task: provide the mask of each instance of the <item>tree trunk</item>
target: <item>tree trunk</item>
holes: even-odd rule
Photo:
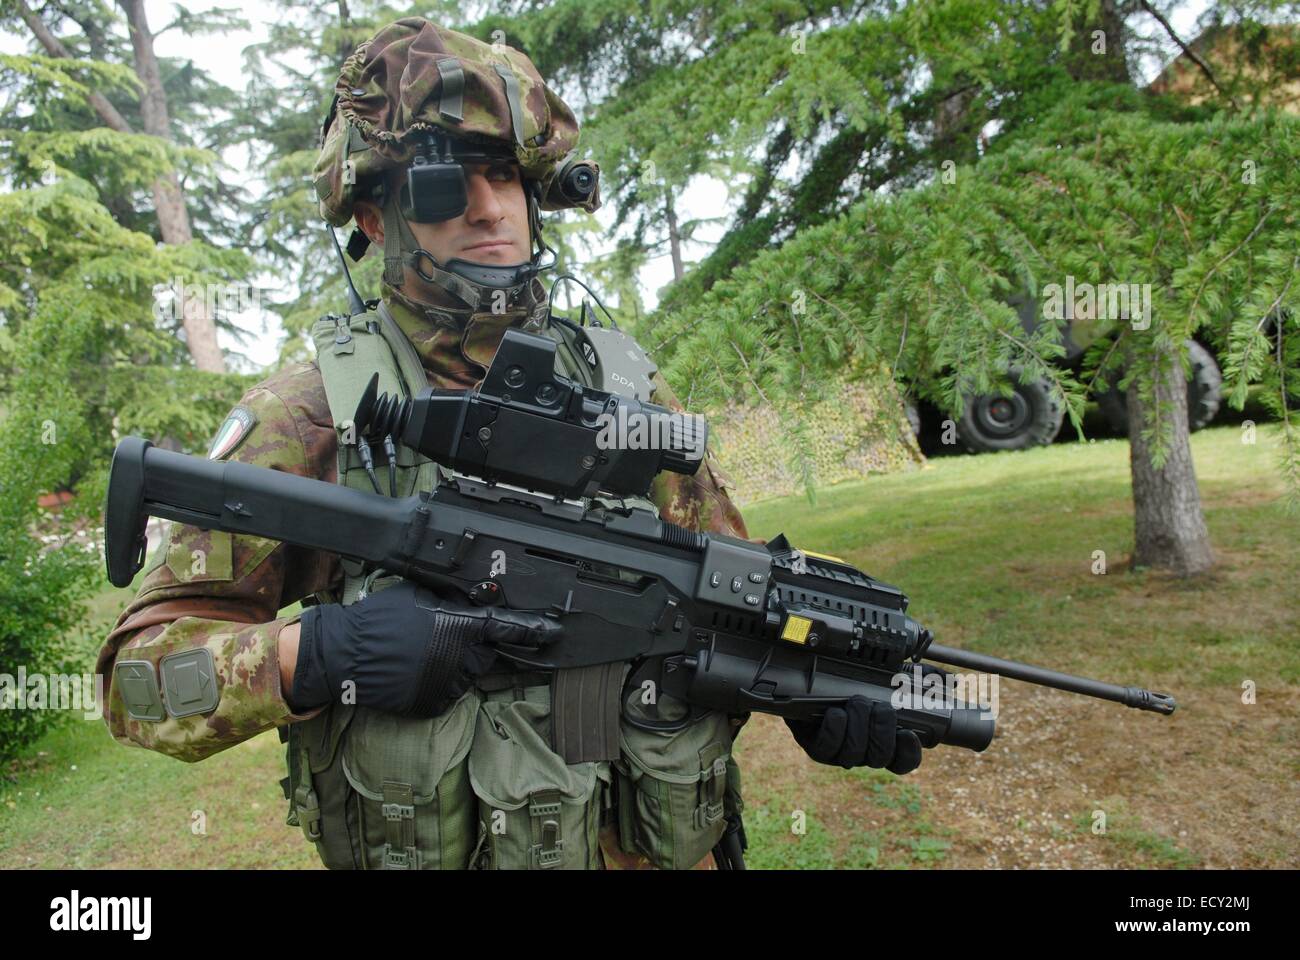
[[[939,149],[945,159],[951,158],[958,162],[974,159],[977,155],[975,148],[976,138],[979,131],[970,129],[970,110],[979,88],[972,84],[948,93],[939,98],[935,111],[933,145]]]
[[[136,61],[136,72],[145,88],[141,100],[141,112],[147,133],[170,140],[170,126],[165,95],[142,0],[118,0],[127,17]],[[216,337],[215,326],[206,310],[206,298],[198,298],[197,307],[177,290],[176,302],[182,309],[182,321],[186,336],[188,350],[198,369],[213,372],[224,372],[226,368]],[[192,242],[192,229],[177,175],[173,172],[155,182],[152,189],[161,239],[170,246]],[[72,55],[24,0],[16,0],[16,10],[50,57],[68,58]],[[101,93],[90,91],[87,102],[106,126],[118,132],[133,133],[131,125]]]
[[[141,94],[141,114],[146,133],[170,141],[170,123],[165,92],[146,17],[143,0],[119,0],[128,22],[138,75],[144,88]],[[215,326],[207,311],[205,297],[182,297],[178,291],[177,303],[181,310],[188,348],[198,369],[213,372],[225,372],[225,365],[216,337]],[[182,245],[192,241],[193,235],[183,194],[175,170],[154,182],[153,193],[162,241],[170,245]]]
[[[1136,376],[1127,393],[1132,487],[1135,524],[1135,544],[1131,565],[1169,569],[1181,577],[1207,572],[1215,563],[1202,508],[1190,448],[1187,405],[1187,387],[1178,357],[1166,355],[1160,358],[1154,393],[1158,402],[1166,402],[1171,410],[1173,436],[1167,460],[1160,469],[1153,468],[1150,458],[1150,444],[1141,437],[1145,408],[1138,394]]]
[[[1107,81],[1121,83],[1132,83],[1127,58],[1124,15],[1114,0],[1101,0],[1095,19],[1084,19],[1078,24],[1079,29],[1071,43],[1071,49],[1066,61],[1068,71],[1075,80]]]
[[[30,9],[23,0],[17,0],[16,9],[33,34],[51,57],[70,58],[71,54],[57,37],[49,29],[36,13]],[[89,103],[104,124],[119,132],[133,132],[129,124],[106,98],[97,91],[91,90],[87,98]]]
[[[667,196],[666,201],[666,216],[674,277],[675,281],[680,281],[684,274],[684,268],[681,251],[681,241],[678,223],[671,196]]]

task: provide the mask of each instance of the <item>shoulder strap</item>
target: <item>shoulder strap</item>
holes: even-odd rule
[[[379,392],[410,398],[428,383],[417,355],[381,302],[377,315],[368,312],[351,318],[327,316],[313,324],[312,335],[334,426],[339,439],[337,454],[337,482],[351,488],[374,492],[354,445],[343,441],[351,438],[352,420],[362,395],[373,375],[379,374]],[[397,481],[395,496],[406,498],[421,490],[432,490],[441,467],[428,458],[399,442],[397,446]],[[361,565],[343,559],[345,579],[342,603],[354,602],[362,587]],[[388,493],[385,470],[379,470],[381,492]]]
[[[427,376],[419,357],[414,347],[404,334],[389,310],[387,304],[381,300],[377,307],[378,329],[401,373],[406,385],[412,393],[418,393],[427,383]]]

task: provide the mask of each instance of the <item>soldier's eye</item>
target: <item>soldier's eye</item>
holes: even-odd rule
[[[515,171],[513,165],[506,163],[493,164],[487,172],[487,178],[501,182],[512,182],[515,178]]]

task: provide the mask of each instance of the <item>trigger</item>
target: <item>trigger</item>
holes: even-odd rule
[[[499,583],[493,580],[484,580],[472,587],[468,594],[468,599],[473,603],[480,606],[494,606],[503,604],[504,596]]]

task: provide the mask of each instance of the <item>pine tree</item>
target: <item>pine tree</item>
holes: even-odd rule
[[[97,2],[48,2],[41,11],[33,10],[26,0],[7,0],[0,8],[0,24],[28,33],[44,57],[65,60],[86,58],[130,66],[135,83],[119,90],[126,104],[91,88],[79,109],[56,118],[67,127],[44,128],[86,130],[100,128],[121,134],[152,136],[165,144],[193,142],[184,118],[202,108],[203,127],[216,132],[214,147],[220,148],[220,125],[211,122],[211,107],[234,98],[231,91],[219,87],[189,64],[165,64],[153,51],[154,36],[174,27],[193,37],[247,24],[215,8],[196,15],[180,9],[175,20],[155,32],[149,25],[142,0],[119,0],[123,24],[108,5]],[[220,180],[211,178],[183,189],[176,168],[162,169],[148,187],[152,200],[151,220],[162,243],[188,245],[195,237],[191,198],[210,190],[228,204],[236,199],[228,190],[219,189]],[[209,316],[205,299],[179,296],[182,306],[180,321],[189,351],[199,369],[221,372],[226,366],[216,339],[217,318]],[[125,220],[137,217],[132,200],[113,192],[110,204]],[[195,170],[213,159],[202,154],[177,152],[177,160]],[[77,28],[69,37],[58,33],[68,25]]]
[[[1082,92],[1041,119],[1036,137],[1024,137],[941,180],[893,197],[873,198],[755,258],[665,323],[668,376],[694,384],[697,405],[762,392],[769,402],[797,409],[807,384],[854,361],[883,363],[956,416],[968,395],[991,392],[1009,366],[1053,383],[1078,431],[1086,387],[1124,376],[1129,393],[1139,562],[1190,572],[1206,568],[1207,548],[1187,447],[1185,391],[1173,388],[1168,371],[1192,333],[1206,338],[1224,353],[1233,404],[1242,406],[1249,383],[1266,383],[1282,422],[1285,468],[1295,490],[1297,448],[1294,417],[1299,340],[1286,322],[1271,345],[1267,335],[1269,317],[1293,316],[1300,297],[1293,283],[1300,238],[1292,197],[1300,186],[1300,120],[1271,110],[1248,119],[1226,116],[1197,123],[1161,123],[1139,112],[1101,109]],[[1006,298],[1025,287],[1035,294],[1066,275],[1151,284],[1150,325],[1122,324],[1089,352],[1080,382],[1051,363],[1062,354],[1060,323],[1046,322],[1027,335]],[[1159,504],[1178,492],[1183,531],[1171,531]]]
[[[248,275],[250,260],[242,253],[201,242],[162,245],[134,204],[180,163],[204,163],[206,153],[146,134],[117,130],[92,121],[91,99],[128,98],[136,87],[131,66],[95,58],[34,54],[0,56],[0,88],[6,96],[0,154],[0,221],[6,229],[6,252],[0,260],[0,381],[4,397],[0,437],[0,662],[25,665],[30,672],[83,670],[87,650],[76,647],[82,599],[102,581],[102,562],[95,548],[107,467],[116,440],[126,432],[169,439],[188,452],[199,452],[249,378],[197,369],[177,333],[181,320],[159,295],[177,275],[200,284]],[[0,746],[15,750],[40,733],[56,711],[0,711]],[[73,491],[77,496],[56,515],[43,515],[37,498],[50,491]]]

